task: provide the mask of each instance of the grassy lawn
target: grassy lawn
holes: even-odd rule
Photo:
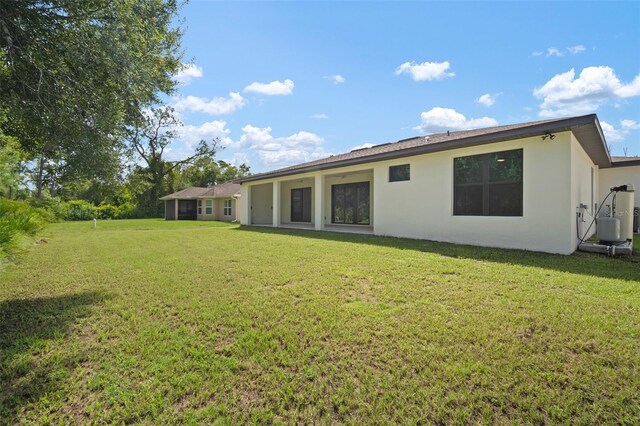
[[[51,225],[44,240],[0,272],[0,422],[70,423],[99,422],[188,423],[218,421],[222,423],[262,422],[309,423],[494,423],[639,424],[640,416],[640,257],[615,259],[580,253],[569,257],[369,236],[246,228],[221,223],[133,220],[100,222],[95,231],[88,222]]]

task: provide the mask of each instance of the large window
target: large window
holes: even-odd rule
[[[370,189],[369,182],[355,183],[332,185],[332,223],[370,225]]]
[[[389,168],[389,182],[407,181],[410,180],[410,164],[403,164],[405,165],[391,166]]]
[[[202,214],[202,200],[197,200],[197,214],[200,215]]]
[[[212,215],[213,213],[213,200],[211,199],[206,199],[205,202],[205,214],[208,215]]]
[[[226,216],[231,216],[232,212],[232,200],[228,199],[226,199],[225,201],[224,199],[223,215]]]
[[[296,188],[291,190],[291,222],[311,222],[311,187],[307,187],[305,188]]]
[[[454,158],[454,215],[491,216],[523,216],[523,188],[522,184],[523,168],[523,150],[519,149],[494,153]]]

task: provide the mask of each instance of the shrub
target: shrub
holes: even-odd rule
[[[117,212],[116,219],[122,219],[139,218],[141,217],[140,212],[136,204],[128,202],[119,206]]]
[[[67,214],[67,204],[63,202],[57,198],[53,198],[37,199],[33,198],[28,201],[32,206],[43,210],[47,212],[50,216],[50,222],[62,221],[66,220]]]
[[[4,199],[0,199],[0,258],[16,250],[20,241],[23,236],[33,236],[45,226],[52,216],[43,210],[34,207],[23,201],[13,201]]]
[[[82,200],[74,200],[66,203],[66,211],[65,220],[74,221],[91,220],[97,217],[97,208],[92,204],[86,201]]]
[[[102,204],[95,208],[95,212],[96,216],[95,217],[99,219],[113,219],[118,217],[119,208],[116,206],[108,204]]]
[[[102,219],[121,219],[138,218],[143,217],[136,203],[126,202],[120,205],[104,204],[97,206],[83,200],[76,200],[64,202],[57,198],[48,198],[41,200],[29,200],[32,206],[44,209],[49,213],[51,222],[56,221],[77,221],[92,220],[93,218]]]

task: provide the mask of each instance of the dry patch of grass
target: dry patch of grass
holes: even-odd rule
[[[52,225],[47,243],[34,246],[19,262],[0,272],[0,418],[7,422],[63,423],[104,422],[186,423],[220,421],[224,423],[514,423],[631,424],[640,422],[640,322],[640,258],[612,259],[583,253],[568,257],[368,236],[245,228],[214,222],[169,222],[150,220],[101,222],[96,230],[81,222]]]

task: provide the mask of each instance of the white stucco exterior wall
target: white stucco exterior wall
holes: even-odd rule
[[[575,137],[571,133],[571,192],[572,220],[574,224],[574,232],[572,232],[572,246],[576,249],[579,242],[578,232],[581,238],[588,238],[595,233],[596,228],[594,223],[589,230],[589,226],[592,222],[596,211],[595,204],[600,202],[597,200],[599,176],[599,169],[593,163]],[[578,222],[578,229],[576,229],[576,210],[580,204],[588,206],[587,211],[584,215],[583,221]]]
[[[380,235],[389,235],[475,245],[523,249],[568,254],[574,251],[569,233],[574,219],[570,204],[571,170],[571,133],[565,132],[557,134],[555,139],[543,141],[538,137],[503,142],[375,163],[374,172],[376,207],[376,218],[374,233]],[[457,157],[523,148],[523,217],[453,216],[453,161]],[[407,163],[411,165],[411,180],[403,182],[388,182],[388,166]]]
[[[258,185],[270,186],[275,181],[280,181],[282,193],[280,208],[285,224],[290,206],[289,194],[296,180],[305,179],[304,186],[312,186],[313,221],[321,220],[327,224],[331,224],[331,184],[370,181],[371,223],[375,234],[484,246],[521,249],[566,254],[572,253],[577,247],[576,222],[576,208],[580,202],[591,206],[591,174],[593,169],[595,186],[599,181],[598,171],[571,132],[561,132],[552,140],[533,137],[364,164],[245,183],[241,186],[241,194],[245,200],[260,193],[249,189]],[[504,151],[523,148],[523,217],[453,216],[453,164],[456,157]],[[388,182],[388,166],[410,164],[411,180],[399,182]],[[318,211],[315,207],[318,195],[315,182],[324,182],[322,205],[323,218],[317,218]],[[242,203],[241,224],[251,224],[251,211],[247,204],[256,204],[253,199],[250,203]],[[598,187],[592,191],[598,195]]]
[[[251,186],[249,211],[249,218],[250,224],[256,224],[271,225],[273,222],[273,203],[274,199],[273,194],[273,181],[266,183],[259,182],[259,184]]]
[[[635,188],[634,201],[634,206],[640,208],[640,166],[627,166],[625,167],[613,167],[600,170],[600,184],[598,202],[601,202],[608,193],[611,187],[627,184],[633,184]]]

